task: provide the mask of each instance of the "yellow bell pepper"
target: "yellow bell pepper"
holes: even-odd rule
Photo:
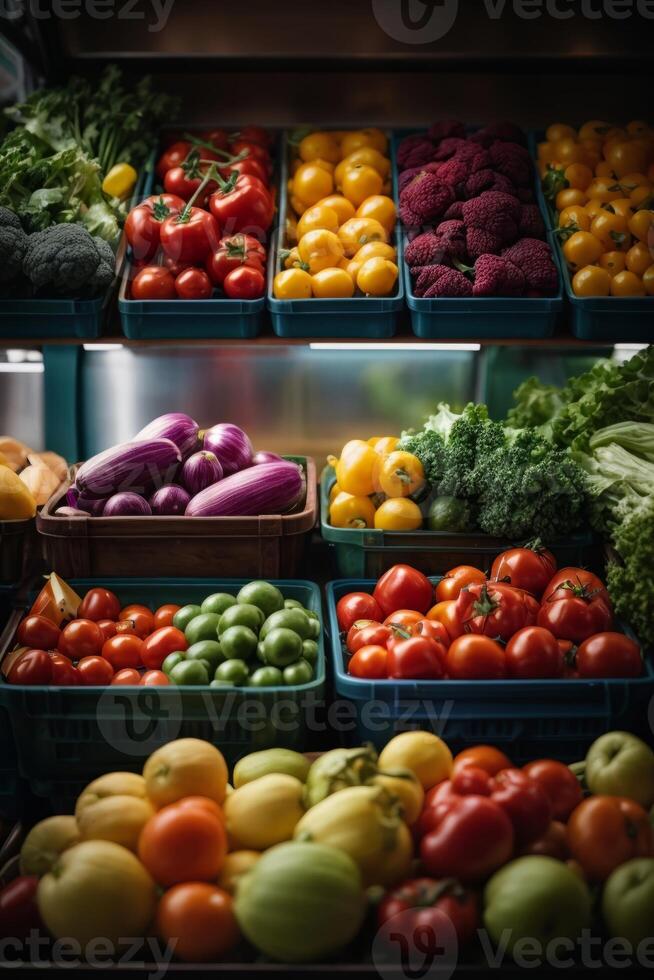
[[[373,448],[362,440],[351,440],[344,446],[339,460],[336,465],[336,472],[337,482],[343,491],[358,497],[366,497],[374,492],[373,475],[373,470],[378,458]]]
[[[420,460],[412,454],[404,451],[396,451],[380,457],[374,473],[375,490],[382,493],[391,498],[408,497],[418,492],[424,486],[425,480],[424,468]]]
[[[122,200],[130,196],[136,184],[138,176],[137,171],[128,163],[123,162],[114,165],[105,177],[102,184],[102,190],[109,196],[118,198]]]
[[[340,487],[336,481],[332,486],[329,493],[329,501],[331,505],[335,497],[342,492]]]
[[[396,448],[399,442],[399,438],[394,436],[387,436],[383,437],[374,437],[368,442],[379,455],[386,455],[392,453]]]
[[[354,496],[340,491],[330,504],[330,523],[336,528],[373,528],[375,517],[375,508],[371,500],[367,497]]]
[[[28,488],[16,474],[7,466],[0,466],[0,520],[28,519],[36,515],[36,501]]]
[[[399,497],[400,498],[390,498],[383,502],[376,512],[374,524],[375,528],[391,531],[409,531],[418,529],[422,526],[423,520],[420,508],[411,499]]]

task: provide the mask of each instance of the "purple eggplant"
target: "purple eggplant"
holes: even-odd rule
[[[305,490],[303,474],[299,466],[294,463],[283,461],[261,464],[232,475],[205,489],[191,500],[186,510],[186,515],[193,517],[234,516],[254,516],[264,514],[279,514],[290,510],[301,498]]]
[[[169,439],[161,438],[137,441],[116,446],[93,457],[81,466],[76,475],[76,485],[81,495],[96,496],[109,496],[122,490],[144,491],[153,486],[166,482],[166,476],[171,476],[181,461],[181,453],[177,446]]]
[[[203,450],[194,454],[184,462],[181,473],[181,479],[183,484],[193,497],[203,490],[222,479],[224,470],[215,454],[206,450]]]
[[[253,458],[253,465],[259,465],[264,463],[277,462],[283,461],[283,457],[272,452],[266,451],[258,451]]]
[[[143,496],[133,492],[128,491],[117,493],[108,499],[105,505],[102,517],[148,516],[152,513],[150,506]]]
[[[199,426],[191,417],[184,413],[178,412],[164,414],[156,418],[147,425],[134,437],[134,441],[158,439],[170,439],[177,447],[184,459],[199,448],[198,440]]]
[[[150,506],[153,514],[159,516],[179,516],[184,515],[187,506],[191,498],[190,494],[181,486],[171,483],[162,487],[153,494],[149,501]]]
[[[252,466],[254,453],[252,445],[246,433],[236,425],[229,423],[220,423],[207,430],[204,435],[203,448],[215,454],[221,464],[224,476],[228,476]]]

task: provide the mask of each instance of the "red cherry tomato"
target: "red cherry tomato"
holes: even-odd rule
[[[272,223],[275,211],[273,199],[264,182],[252,175],[239,175],[234,179],[234,175],[227,181],[223,181],[223,187],[211,196],[209,202],[211,213],[226,234],[232,234],[238,232],[246,232],[260,238],[264,237]]]
[[[134,620],[128,619],[130,620],[121,620],[114,624],[115,626],[115,630],[113,635],[137,635],[136,626]]]
[[[422,614],[415,610],[409,609],[400,609],[388,615],[384,621],[384,625],[390,627],[391,629],[404,630],[410,633],[414,626],[424,618]]]
[[[44,616],[38,615],[30,615],[21,621],[17,631],[16,638],[20,646],[30,647],[45,650],[56,649],[60,638],[61,631],[51,620]]]
[[[204,270],[194,267],[189,267],[180,273],[175,280],[175,287],[178,298],[186,300],[199,300],[212,298],[213,288],[210,278]]]
[[[149,265],[139,270],[131,283],[131,299],[136,300],[167,300],[176,298],[175,281],[170,271],[166,267]]]
[[[265,249],[258,239],[250,235],[238,234],[230,237],[225,237],[221,240],[217,249],[210,254],[206,262],[206,269],[213,282],[217,285],[222,286],[226,276],[232,271],[244,265],[263,270],[266,260],[266,253]]]
[[[105,638],[105,640],[110,638],[116,634],[117,630],[117,625],[115,621],[109,620],[99,620],[97,624],[102,631]]]
[[[246,139],[241,134],[241,137],[232,142],[230,147],[231,151],[234,155],[238,155],[243,152],[247,153],[249,158],[257,160],[268,170],[271,164],[270,155],[266,147],[262,145],[259,141],[255,141]]]
[[[486,581],[486,576],[484,572],[474,566],[464,565],[459,565],[448,571],[438,583],[435,589],[435,597],[438,602],[456,599],[462,588],[475,583],[480,584]]]
[[[415,623],[411,630],[412,636],[422,636],[429,637],[439,642],[447,649],[450,644],[450,638],[447,630],[444,624],[437,620],[431,620],[424,618]]]
[[[141,652],[141,660],[143,665],[150,670],[159,670],[164,660],[170,653],[186,651],[188,643],[183,632],[175,627],[171,626],[158,629],[145,640]]]
[[[517,588],[525,590],[540,599],[556,571],[556,560],[550,551],[536,542],[535,546],[510,549],[500,554],[493,562],[490,578],[494,581],[505,581]]]
[[[371,620],[379,623],[383,618],[382,611],[374,598],[369,593],[355,592],[343,596],[338,602],[336,608],[339,629],[346,633],[357,620]]]
[[[548,599],[544,599],[537,616],[537,625],[549,630],[558,639],[568,640],[579,643],[598,633],[609,631],[612,625],[612,613],[602,598],[597,595],[591,598],[564,592],[563,594]]]
[[[216,249],[220,234],[219,226],[214,215],[198,207],[190,207],[178,215],[167,218],[162,224],[160,238],[163,251],[175,261],[192,265],[201,265],[212,250]]]
[[[181,263],[174,260],[169,256],[163,254],[163,265],[170,271],[172,276],[176,279],[182,272],[189,268],[193,268],[187,263]]]
[[[153,619],[154,621],[154,629],[158,629],[167,626],[171,626],[173,621],[174,616],[181,606],[174,604],[164,604],[155,611]]]
[[[177,214],[185,207],[185,200],[173,194],[162,194],[149,197],[130,211],[125,222],[125,233],[132,250],[132,254],[134,262],[150,262],[157,253],[160,242],[160,231],[163,220],[172,214]]]
[[[272,137],[264,128],[254,125],[247,125],[240,128],[239,132],[233,136],[233,141],[238,139],[252,143],[259,144],[265,148],[267,148],[271,145]]]
[[[576,653],[576,666],[579,678],[617,678],[640,677],[643,669],[643,658],[639,645],[624,634],[615,632],[600,632],[583,641],[579,646]]]
[[[82,684],[89,686],[102,686],[110,684],[114,674],[113,668],[107,659],[101,656],[90,656],[82,659],[78,665],[78,669],[81,679]]]
[[[222,178],[229,179],[233,171],[238,175],[247,175],[256,177],[266,186],[268,185],[269,169],[260,161],[250,156],[218,168]]]
[[[399,609],[414,609],[426,615],[433,603],[434,589],[428,578],[421,572],[407,565],[399,564],[389,569],[378,581],[373,594],[380,606],[385,616]]]
[[[53,677],[53,667],[51,658],[45,650],[31,649],[22,653],[13,663],[9,671],[7,678],[8,683],[12,684],[34,686],[51,685]]]
[[[428,637],[413,637],[394,643],[388,650],[387,668],[389,677],[402,680],[423,680],[440,679],[445,676],[446,670],[447,655],[446,648],[440,643]]]
[[[452,679],[463,680],[490,680],[503,679],[506,675],[505,652],[499,643],[489,637],[476,634],[470,634],[456,638],[450,646],[447,655],[447,672]]]
[[[87,592],[78,610],[78,617],[91,620],[97,622],[101,620],[116,620],[120,612],[120,601],[114,593],[104,588],[93,588]]]
[[[132,621],[136,634],[143,639],[149,635],[154,629],[154,616],[151,610],[143,605],[133,604],[123,608],[120,612],[119,617],[119,621]]]
[[[502,770],[513,767],[511,760],[502,752],[494,746],[479,745],[463,750],[455,756],[452,769],[455,774],[467,767],[471,767],[482,770],[492,777]]]
[[[431,608],[427,614],[427,619],[440,622],[444,625],[450,640],[451,641],[463,634],[464,629],[457,615],[457,600],[445,600],[439,602]]]
[[[535,623],[538,612],[538,604],[534,598],[524,591],[502,583],[490,583],[474,584],[461,591],[456,602],[457,615],[466,632],[479,634],[508,641],[513,634],[524,627]]]
[[[523,771],[540,785],[550,800],[553,819],[565,822],[576,807],[583,800],[583,793],[577,778],[569,767],[558,761],[547,759],[543,759],[534,761],[523,767]]]
[[[520,630],[511,637],[505,649],[505,654],[508,676],[514,678],[527,679],[552,678],[561,676],[563,669],[563,660],[557,640],[550,631],[538,626],[529,626]]]
[[[138,670],[131,668],[125,668],[117,671],[114,675],[110,682],[111,686],[139,686],[141,679],[141,675]]]
[[[391,634],[390,628],[380,623],[369,623],[363,626],[359,626],[359,621],[356,621],[348,632],[346,646],[349,652],[353,654],[362,647],[372,645],[376,645],[386,647],[389,638]]]
[[[243,265],[227,274],[223,283],[223,288],[227,298],[249,300],[260,298],[265,293],[265,279],[262,269]]]
[[[68,624],[62,632],[58,646],[58,651],[72,660],[80,660],[85,657],[99,656],[105,641],[103,632],[95,622],[85,619],[77,619]]]
[[[111,665],[113,669],[117,671],[127,668],[136,668],[142,666],[141,658],[144,641],[136,635],[127,635],[123,634],[112,637],[104,642],[101,654]]]
[[[163,180],[164,189],[170,194],[179,197],[187,202],[193,197],[205,178],[208,168],[207,166],[197,167],[190,169],[184,166],[178,166],[167,171]],[[194,203],[199,207],[204,207],[210,193],[214,192],[217,186],[215,181],[209,180],[200,195],[196,197]]]
[[[210,129],[202,130],[197,134],[200,140],[211,145],[217,149],[224,150],[228,144],[228,134],[224,129],[218,128],[212,128]]]
[[[159,670],[149,670],[144,672],[140,679],[140,686],[168,686],[170,683],[168,676],[163,672]]]
[[[609,594],[602,580],[588,570],[577,567],[565,567],[556,572],[546,587],[543,594],[543,602],[581,594],[589,598],[601,598],[612,612],[612,606]]]
[[[188,141],[183,141],[179,140],[168,147],[160,157],[155,168],[157,176],[162,179],[167,171],[174,167],[179,166],[186,159],[192,148],[192,144]]]
[[[81,683],[81,678],[77,669],[67,657],[57,652],[49,652],[52,665],[52,684],[58,686],[74,686]]]
[[[388,678],[387,665],[388,652],[384,646],[371,644],[358,648],[350,660],[348,666],[348,671],[353,677],[371,679],[384,679]]]

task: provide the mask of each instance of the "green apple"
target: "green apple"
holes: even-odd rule
[[[615,730],[602,736],[591,745],[587,755],[585,775],[588,788],[592,794],[623,796],[634,800],[647,809],[654,803],[654,753],[644,741],[629,733]]]
[[[591,921],[591,898],[587,885],[564,863],[548,856],[524,856],[510,862],[492,876],[486,886],[484,894],[484,924],[494,943],[506,942],[505,929],[510,936],[506,947],[510,953],[519,941],[526,938],[535,939],[545,946],[551,939],[560,938],[576,940]]]
[[[604,920],[611,936],[624,938],[635,947],[643,940],[654,936],[654,858],[635,858],[626,862],[614,870],[605,883],[602,899],[602,911]]]

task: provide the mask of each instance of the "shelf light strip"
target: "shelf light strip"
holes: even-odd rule
[[[425,343],[331,343],[310,343],[309,348],[313,351],[325,350],[330,351],[350,350],[363,351],[429,351],[468,351],[475,352],[481,350],[481,345],[474,343],[467,344]]]
[[[84,344],[83,347],[84,351],[89,352],[107,351],[108,352],[118,351],[124,349],[124,345],[121,343],[111,343],[105,344],[99,343],[95,344],[91,343],[89,344]]]
[[[0,373],[9,374],[18,374],[22,373],[27,374],[31,373],[35,374],[44,372],[44,366],[42,362],[0,362]]]

